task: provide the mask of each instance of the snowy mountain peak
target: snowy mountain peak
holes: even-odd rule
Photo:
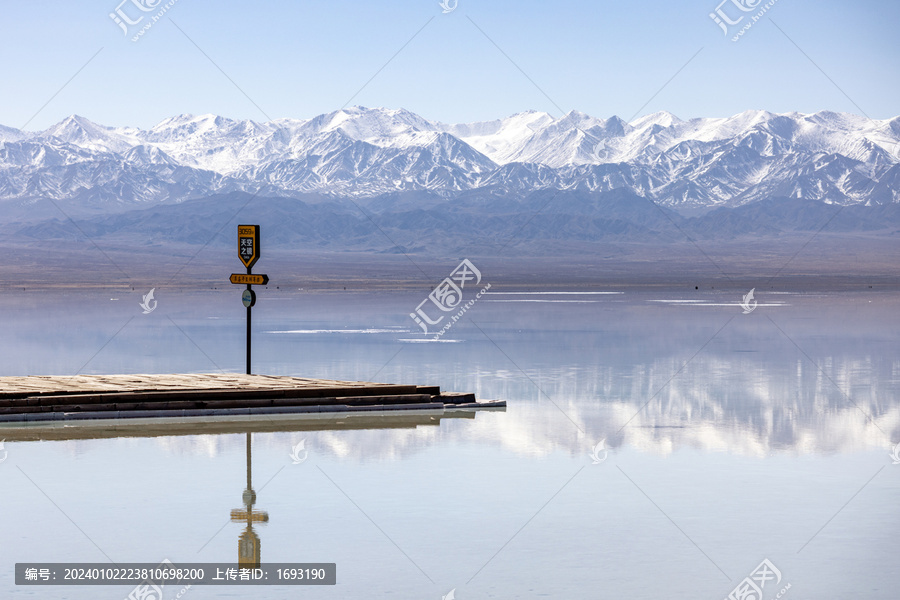
[[[242,122],[236,121],[212,114],[196,115],[185,114],[163,120],[149,131],[161,135],[173,135],[182,137],[214,131],[219,131],[233,127]]]
[[[660,111],[634,120],[629,124],[636,129],[641,129],[657,125],[663,128],[670,128],[684,122],[673,114],[667,111]]]
[[[0,125],[0,143],[11,141],[16,141],[30,137],[27,133],[15,128]]]
[[[122,152],[126,150],[134,144],[137,140],[131,140],[111,128],[97,124],[84,117],[76,115],[71,115],[59,123],[39,133],[37,137],[42,138],[54,138],[65,143],[70,144],[86,149],[99,151]]]
[[[303,128],[314,134],[340,129],[353,139],[373,142],[416,132],[437,130],[433,124],[412,112],[402,109],[369,108],[357,106],[318,116],[308,122]]]
[[[39,134],[46,137],[65,137],[70,133],[84,131],[80,123],[81,120],[88,121],[76,115],[71,115],[58,123],[49,127]]]

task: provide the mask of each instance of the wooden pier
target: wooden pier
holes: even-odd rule
[[[229,374],[177,374],[149,375],[130,375],[31,376],[17,377],[0,377],[0,424],[118,419],[245,417],[255,415],[317,415],[343,413],[370,413],[388,411],[444,411],[505,407],[505,401],[478,402],[472,393],[444,393],[436,386],[396,385],[366,382],[353,382],[280,376]]]

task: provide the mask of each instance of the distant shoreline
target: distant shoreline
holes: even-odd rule
[[[548,248],[545,255],[516,255],[514,247],[505,256],[481,255],[476,251],[445,256],[273,249],[265,251],[253,271],[270,275],[269,289],[317,291],[370,290],[430,290],[453,270],[462,258],[470,258],[496,292],[511,289],[548,289],[597,290],[621,288],[646,289],[766,289],[836,291],[869,289],[900,291],[900,241],[891,236],[800,234],[789,236],[717,242],[662,244],[615,243],[572,245]],[[206,247],[188,245],[132,248],[103,244],[98,247],[83,241],[60,244],[0,245],[0,291],[100,288],[116,289],[147,288],[198,290],[239,288],[228,283],[229,274],[245,272],[231,244],[211,244]]]

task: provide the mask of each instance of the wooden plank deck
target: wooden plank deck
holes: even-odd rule
[[[401,410],[436,410],[505,407],[505,402],[477,402],[473,394],[442,393],[439,387],[343,381],[282,376],[231,374],[134,374],[130,375],[96,375],[0,377],[0,423],[17,422],[166,417],[213,417],[263,414],[343,413]]]

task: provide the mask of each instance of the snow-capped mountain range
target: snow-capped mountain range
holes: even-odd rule
[[[392,192],[425,190],[445,196],[480,188],[502,195],[528,193],[547,188],[595,192],[622,189],[673,208],[733,207],[772,197],[801,198],[839,204],[884,204],[900,202],[900,117],[878,121],[847,113],[779,114],[752,110],[731,117],[682,120],[664,111],[627,123],[616,116],[605,120],[574,111],[558,118],[533,110],[499,120],[465,124],[443,124],[401,109],[351,107],[306,120],[282,119],[263,123],[211,115],[171,117],[148,130],[100,125],[75,115],[43,131],[33,133],[0,125],[0,200],[30,203],[46,198],[90,205],[98,209],[173,202],[231,192],[245,192],[287,197],[314,192],[330,196],[370,197]]]

